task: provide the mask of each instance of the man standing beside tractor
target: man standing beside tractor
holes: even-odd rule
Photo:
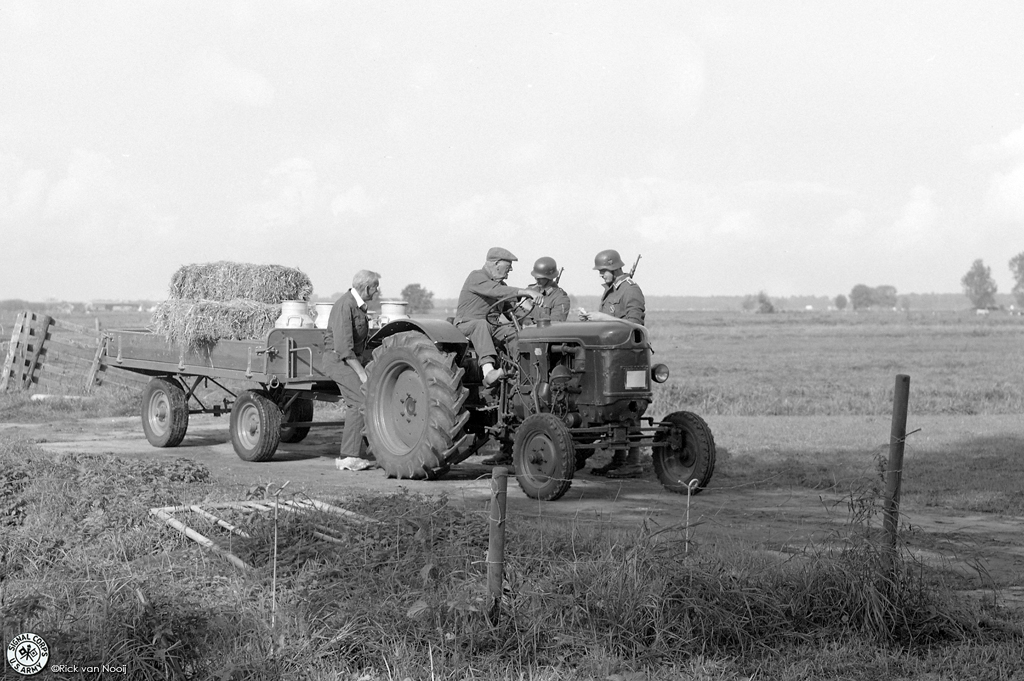
[[[623,272],[624,264],[617,250],[607,249],[596,254],[594,268],[605,283],[599,312],[587,312],[580,309],[580,319],[587,321],[620,319],[643,325],[645,321],[645,298],[640,288],[631,278],[635,268],[628,275]],[[610,462],[604,466],[591,469],[592,474],[606,476],[610,478],[627,478],[638,477],[643,474],[643,468],[640,462],[640,447],[631,447],[626,451],[616,449]]]
[[[485,386],[490,386],[505,376],[504,369],[493,367],[498,355],[492,335],[494,330],[486,318],[489,311],[501,299],[510,297],[531,298],[535,301],[541,297],[540,292],[532,289],[521,289],[503,284],[512,269],[512,262],[519,260],[509,250],[499,247],[494,247],[488,250],[485,264],[481,269],[472,271],[468,276],[461,290],[454,324],[469,338],[478,357]]]
[[[374,271],[360,270],[353,278],[352,287],[337,300],[332,307],[324,338],[323,370],[335,382],[346,405],[346,414],[340,449],[341,457],[366,458],[366,451],[363,445],[363,417],[361,409],[364,403],[363,386],[367,381],[367,374],[362,362],[369,334],[368,316],[366,311],[367,303],[375,297],[379,290],[380,275]]]

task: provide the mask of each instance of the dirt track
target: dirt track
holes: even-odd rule
[[[260,464],[244,462],[236,456],[228,438],[227,418],[193,417],[184,443],[176,449],[153,449],[145,439],[138,418],[86,419],[57,424],[3,424],[1,430],[18,434],[49,451],[98,453],[137,458],[186,457],[205,464],[219,482],[238,486],[240,491],[258,485],[289,483],[288,489],[326,500],[342,498],[348,493],[378,490],[391,493],[402,488],[419,494],[445,494],[472,507],[486,508],[490,494],[490,471],[476,456],[456,468],[443,480],[431,482],[388,479],[381,470],[343,471],[336,468],[339,427],[314,428],[303,443],[282,445],[272,461]],[[830,498],[810,489],[757,490],[746,487],[730,488],[724,476],[718,476],[707,490],[689,500],[690,535],[698,544],[732,540],[773,552],[789,553],[804,550],[811,541],[819,545],[827,541],[831,532],[847,521],[846,508],[839,497]],[[979,559],[1007,603],[1024,604],[1024,518],[962,514],[934,508],[916,508],[903,504],[904,521],[917,529],[909,538],[911,548],[926,560],[948,562],[969,574],[977,574],[968,564]],[[526,516],[546,519],[627,527],[646,522],[651,529],[683,529],[687,520],[687,497],[666,492],[652,474],[641,480],[612,481],[581,471],[566,496],[556,502],[541,503],[527,498],[510,478],[508,500],[510,520]],[[738,428],[721,416],[713,426]]]

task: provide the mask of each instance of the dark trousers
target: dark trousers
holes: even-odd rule
[[[364,416],[362,412],[365,399],[361,382],[356,372],[344,361],[339,360],[331,362],[324,361],[324,370],[336,383],[346,406],[345,421],[340,449],[341,457],[365,457],[365,450],[362,446],[362,440],[364,425]]]
[[[471,342],[481,365],[489,363],[493,364],[496,360],[497,354],[491,334],[491,327],[484,319],[471,319],[458,322],[457,326],[467,337]]]

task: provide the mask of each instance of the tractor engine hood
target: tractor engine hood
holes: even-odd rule
[[[545,326],[534,326],[524,327],[519,334],[520,341],[578,343],[585,347],[606,348],[627,345],[633,346],[639,343],[647,344],[646,330],[643,326],[624,321],[594,321],[580,322],[558,322]]]

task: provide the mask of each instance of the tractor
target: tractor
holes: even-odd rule
[[[670,491],[683,494],[697,493],[708,484],[714,469],[716,452],[712,432],[702,417],[687,411],[672,412],[657,423],[645,414],[653,399],[652,384],[665,382],[670,374],[666,365],[650,363],[653,354],[646,327],[625,321],[536,322],[524,326],[530,308],[507,298],[494,302],[486,318],[504,342],[498,344],[499,362],[507,377],[492,386],[485,386],[477,357],[464,334],[450,321],[402,319],[390,322],[371,337],[365,405],[365,433],[371,453],[390,477],[414,479],[437,479],[493,441],[506,453],[511,452],[514,472],[521,490],[532,499],[555,501],[569,491],[574,475],[597,450],[651,447],[657,479]]]

